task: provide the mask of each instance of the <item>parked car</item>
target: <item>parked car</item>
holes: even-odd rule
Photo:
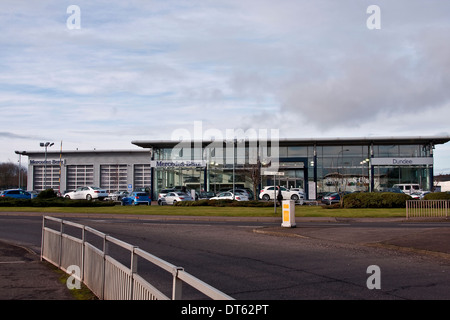
[[[417,199],[419,200],[423,199],[426,194],[430,193],[429,191],[426,191],[422,192],[415,192],[410,195],[412,199]]]
[[[166,202],[165,196],[161,196],[163,197],[158,198],[157,202],[159,206],[160,205],[164,205],[168,204]]]
[[[284,187],[279,187],[281,188],[281,192],[284,200],[295,200],[305,199],[305,194],[301,191],[293,191],[289,190]],[[275,197],[278,196],[278,186],[275,193],[274,188],[274,186],[268,186],[264,188],[260,191],[260,193],[259,198],[263,200],[273,200],[275,194]]]
[[[116,191],[112,193],[109,193],[108,198],[109,200],[116,201],[121,201],[122,199],[123,198],[128,196],[130,194],[126,191]]]
[[[215,196],[215,193],[213,192],[207,192],[203,191],[205,192],[200,192],[199,197],[199,199],[209,199]]]
[[[332,193],[327,195],[322,198],[322,202],[326,204],[330,205],[334,203],[339,203],[340,201],[340,197],[339,193]]]
[[[149,205],[151,204],[151,200],[148,194],[144,192],[133,192],[128,195],[129,196],[123,197],[121,201],[122,205],[135,205],[144,204]]]
[[[31,199],[32,197],[31,193],[28,192],[21,189],[9,189],[1,192],[0,197],[8,197],[18,199]]]
[[[247,195],[243,193],[237,192],[233,195],[233,193],[228,191],[224,192],[222,192],[217,195],[217,196],[210,198],[210,200],[231,200],[244,201],[248,201],[249,199]]]
[[[398,188],[404,193],[409,195],[415,192],[420,192],[422,191],[419,184],[395,184],[394,183],[393,188]]]
[[[176,190],[173,188],[165,188],[167,189],[163,189],[159,192],[158,197],[158,198],[165,197],[169,192],[173,192]]]
[[[252,195],[248,190],[240,188],[235,188],[235,190],[234,190],[236,194],[241,194],[245,195],[248,199],[249,200],[253,199],[252,198]],[[228,190],[228,192],[233,192],[233,189],[229,189],[231,190]]]
[[[94,199],[103,200],[107,197],[108,197],[108,194],[106,190],[98,188],[98,187],[87,186],[85,187],[79,187],[73,191],[68,192],[63,196],[66,198],[78,200],[83,199],[90,200]]]
[[[403,191],[399,188],[387,188],[382,191],[384,192],[399,193],[403,193]]]
[[[193,199],[189,194],[180,192],[170,192],[164,197],[165,199],[166,204],[175,204],[176,202],[183,201],[193,201]]]

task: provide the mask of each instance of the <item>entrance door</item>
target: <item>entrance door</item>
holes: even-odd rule
[[[278,184],[287,188],[288,189],[295,188],[299,188],[304,190],[304,179],[300,178],[282,177],[280,177],[280,180]]]

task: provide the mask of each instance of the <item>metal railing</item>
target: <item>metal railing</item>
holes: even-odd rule
[[[443,217],[448,218],[449,204],[449,200],[406,200],[406,218],[408,219],[414,217],[428,218],[429,217]]]
[[[109,300],[178,300],[182,298],[182,291],[183,283],[188,285],[210,298],[217,300],[234,300],[231,297],[184,271],[184,269],[167,262],[139,248],[84,225],[44,215],[42,225],[41,257],[82,282],[100,299]],[[171,288],[164,288],[171,294],[165,294],[145,279],[143,275],[138,274],[138,261],[142,259],[172,275]],[[130,253],[129,267],[111,256],[109,251],[112,244]],[[80,237],[65,233],[65,226],[69,226],[81,233]],[[78,266],[81,274],[71,274],[72,266]],[[101,240],[95,246],[93,241],[88,241],[88,235]],[[56,223],[58,227],[54,228],[48,227],[52,223]]]

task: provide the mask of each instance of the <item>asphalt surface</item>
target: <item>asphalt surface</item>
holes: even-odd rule
[[[254,232],[275,236],[298,237],[325,240],[360,245],[382,247],[388,250],[398,250],[411,251],[415,253],[438,256],[439,258],[450,259],[450,226],[421,230],[390,228],[383,228],[371,227],[372,222],[390,222],[407,221],[403,219],[386,219],[368,218],[364,219],[306,218],[296,218],[296,222],[307,223],[307,222],[354,223],[366,222],[367,226],[343,228],[335,228],[323,226],[304,227],[300,226],[292,228],[276,227],[256,228]],[[59,281],[60,276],[49,263],[40,261],[39,255],[27,248],[4,242],[0,242],[0,300],[73,300],[74,298],[65,285]],[[215,220],[211,217],[178,217],[178,219],[206,219]],[[424,224],[440,221],[449,221],[445,220],[439,220],[423,221]],[[261,221],[265,218],[255,218]],[[130,216],[129,218],[143,218]],[[239,218],[233,217],[231,219],[235,220]],[[240,218],[247,220],[253,218]],[[413,220],[417,222],[422,220]]]
[[[47,263],[40,261],[40,256],[27,248],[15,245],[10,243],[0,242],[0,300],[73,300],[74,298],[66,286],[59,281],[61,274],[57,273],[54,267]]]

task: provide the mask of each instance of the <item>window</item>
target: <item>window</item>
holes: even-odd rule
[[[110,191],[122,191],[127,190],[127,164],[117,164],[115,165],[100,165],[100,187]]]
[[[151,185],[151,169],[150,164],[138,164],[134,165],[134,188],[137,189],[148,187]]]
[[[33,176],[34,174],[33,183],[33,190],[39,192],[46,189],[50,189],[58,190],[60,185],[60,166],[46,165],[46,169],[44,165],[33,166]]]
[[[93,174],[94,172],[93,165],[68,165],[67,168],[67,190],[73,190],[79,187],[93,185]]]

